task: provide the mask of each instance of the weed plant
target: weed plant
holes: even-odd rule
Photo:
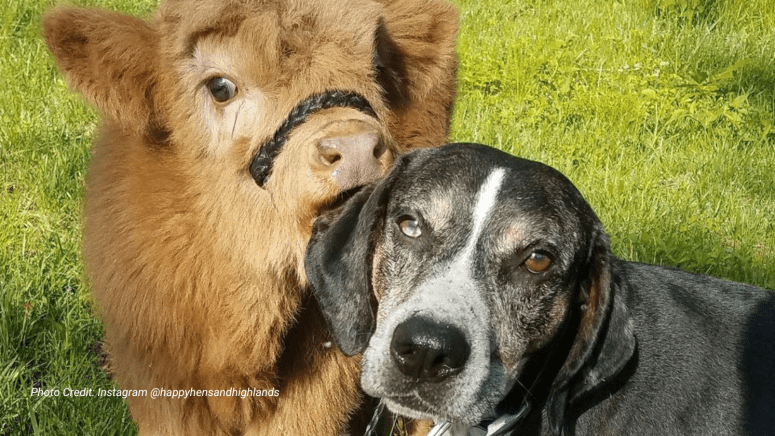
[[[611,237],[613,251],[621,258],[665,265],[775,289],[775,11],[773,0],[720,0],[548,1],[456,0],[461,12],[459,86],[451,140],[480,142],[557,167],[576,184],[600,216]],[[0,333],[0,435],[131,434],[136,431],[121,397],[49,397],[30,395],[32,389],[111,389],[100,355],[101,326],[92,315],[80,254],[83,179],[97,122],[96,113],[68,90],[40,38],[40,17],[52,0],[7,0],[0,13]],[[146,15],[155,7],[150,0],[103,0],[86,3]]]

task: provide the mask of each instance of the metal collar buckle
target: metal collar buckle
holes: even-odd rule
[[[375,429],[382,414],[385,408],[385,402],[380,401],[374,412],[370,421],[368,424],[364,433],[364,436],[370,436],[375,435]]]
[[[516,428],[520,422],[528,413],[530,409],[529,402],[525,401],[520,408],[515,414],[504,414],[494,420],[488,424],[479,424],[468,429],[465,436],[509,436]],[[452,424],[448,421],[442,421],[433,427],[427,436],[444,436]]]

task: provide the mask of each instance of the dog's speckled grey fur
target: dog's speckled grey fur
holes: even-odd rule
[[[364,350],[362,384],[368,394],[384,398],[391,410],[407,415],[472,425],[525,398],[534,406],[517,433],[528,435],[567,435],[775,434],[775,294],[754,287],[661,267],[620,261],[611,255],[601,223],[576,188],[560,173],[544,165],[512,157],[481,145],[460,144],[413,152],[402,157],[385,180],[358,193],[341,208],[319,219],[307,253],[306,265],[311,283],[339,347],[352,354]],[[415,380],[400,372],[390,352],[392,333],[401,322],[417,314],[455,327],[462,331],[472,351],[462,371],[442,381]],[[550,255],[553,264],[543,273],[531,273],[524,262],[534,250]],[[418,221],[422,234],[416,238],[404,235],[397,224],[408,217]],[[373,308],[378,299],[375,331]]]
[[[494,339],[489,326],[490,312],[485,296],[480,293],[471,267],[479,237],[493,207],[503,178],[504,169],[494,169],[483,184],[473,206],[472,219],[473,228],[462,250],[447,263],[433,263],[429,276],[412,292],[390,278],[400,275],[386,274],[385,290],[378,316],[380,326],[372,337],[363,359],[363,388],[368,393],[385,397],[386,405],[395,412],[414,417],[423,417],[415,410],[432,410],[436,404],[444,404],[444,413],[450,416],[473,416],[468,420],[475,423],[492,410],[512,385],[500,362],[491,362],[490,356],[495,350]],[[389,348],[394,328],[409,318],[417,315],[458,327],[463,331],[471,347],[471,354],[463,374],[451,379],[445,391],[454,392],[455,396],[447,397],[438,396],[436,387],[426,392],[420,389],[415,393],[411,383],[394,383],[393,380],[406,379],[395,367]],[[388,268],[397,269],[400,265],[392,264]],[[402,401],[393,401],[392,398],[404,397]]]

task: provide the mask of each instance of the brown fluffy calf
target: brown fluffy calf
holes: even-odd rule
[[[105,11],[65,7],[53,10],[44,20],[45,38],[69,84],[100,109],[104,118],[86,181],[85,262],[105,331],[115,379],[122,389],[147,390],[147,394],[126,399],[142,434],[338,435],[345,431],[361,399],[358,382],[358,360],[344,357],[336,348],[325,348],[329,335],[317,307],[308,298],[302,259],[314,219],[342,190],[377,178],[388,168],[394,154],[406,148],[432,146],[445,142],[454,92],[456,12],[446,0],[293,0],[165,1],[151,21]],[[190,396],[186,399],[150,398],[152,388],[218,390],[233,388],[277,389],[280,396]],[[302,115],[282,133],[274,134],[290,115],[310,106],[320,109]],[[308,98],[321,95],[336,101],[316,106]],[[260,154],[273,141],[280,154]],[[357,103],[340,103],[342,94]]]

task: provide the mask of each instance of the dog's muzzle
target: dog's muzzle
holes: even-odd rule
[[[263,187],[268,181],[272,171],[273,164],[286,142],[290,133],[306,120],[308,116],[318,111],[336,107],[347,107],[355,109],[373,117],[378,118],[376,113],[366,98],[356,93],[336,90],[313,95],[298,104],[289,114],[282,124],[275,132],[272,138],[258,150],[251,162],[249,168],[250,173],[258,186]]]

